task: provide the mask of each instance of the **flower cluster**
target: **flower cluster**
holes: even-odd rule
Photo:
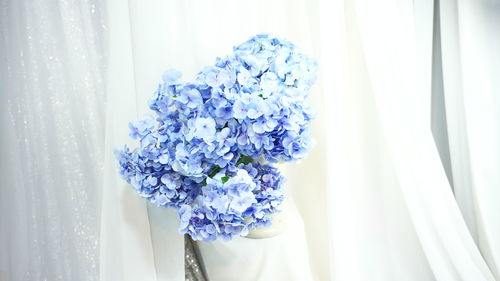
[[[209,241],[220,237],[226,241],[235,235],[246,235],[250,229],[256,226],[266,226],[270,224],[270,214],[277,210],[283,200],[283,187],[284,179],[274,167],[257,163],[245,165],[241,164],[234,172],[230,172],[231,177],[226,176],[227,173],[219,173],[212,178],[208,178],[206,185],[201,187],[201,194],[198,199],[198,203],[193,207],[184,204],[179,211],[180,217],[180,231],[189,234],[193,239]]]
[[[308,129],[312,116],[311,109],[305,102],[309,90],[315,80],[316,62],[305,56],[292,43],[267,35],[258,35],[234,48],[232,54],[203,69],[192,83],[180,81],[181,74],[173,69],[164,73],[163,80],[148,105],[157,114],[156,118],[148,116],[130,123],[130,136],[140,142],[139,148],[132,151],[126,147],[117,152],[122,177],[134,187],[139,194],[156,205],[177,208],[180,220],[180,232],[189,234],[195,239],[209,241],[217,238],[228,239],[236,235],[244,235],[253,227],[270,225],[270,213],[278,211],[284,195],[283,186],[284,179],[277,170],[264,162],[291,161],[304,158],[312,145]]]

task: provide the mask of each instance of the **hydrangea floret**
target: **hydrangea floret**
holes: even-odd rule
[[[138,194],[157,206],[176,208],[179,218],[179,232],[188,234],[195,240],[211,241],[217,239],[229,240],[235,236],[245,236],[251,228],[271,225],[271,214],[279,211],[284,198],[284,178],[271,163],[292,161],[304,158],[310,150],[312,143],[308,127],[313,117],[312,111],[306,101],[310,89],[316,78],[317,63],[302,53],[294,44],[267,34],[260,34],[234,48],[233,53],[224,58],[218,58],[215,64],[204,68],[197,76],[194,82],[182,82],[179,71],[171,70],[164,73],[163,80],[148,103],[155,116],[146,116],[129,124],[131,138],[138,140],[139,147],[132,150],[126,146],[116,151],[121,176],[132,185]]]

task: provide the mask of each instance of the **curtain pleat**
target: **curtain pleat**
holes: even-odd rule
[[[451,171],[455,196],[468,227],[480,251],[494,276],[500,280],[500,205],[498,201],[500,197],[500,121],[500,84],[497,77],[500,73],[500,56],[497,51],[500,47],[500,3],[496,1],[484,1],[440,0],[440,36],[441,44],[444,106],[442,109],[446,114],[450,160],[449,166]]]

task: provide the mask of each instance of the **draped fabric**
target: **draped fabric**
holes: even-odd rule
[[[500,2],[492,0],[380,0],[334,0],[210,1],[188,0],[24,1],[4,0],[0,4],[0,280],[184,280],[184,241],[177,232],[175,212],[146,204],[118,175],[113,150],[125,144],[135,146],[128,136],[127,122],[148,113],[147,102],[165,69],[177,68],[188,81],[204,66],[212,64],[217,56],[227,55],[235,45],[260,32],[270,32],[293,41],[309,55],[318,59],[321,74],[309,98],[317,113],[312,129],[316,144],[307,159],[297,163],[280,165],[288,179],[287,229],[279,236],[264,240],[236,239],[230,242],[198,243],[201,259],[210,280],[326,280],[345,281],[412,280],[500,280],[500,82],[496,78],[500,73]]]
[[[106,42],[105,37],[106,11],[99,1],[0,1],[0,140],[0,280],[98,280],[99,266],[99,254],[100,196],[104,151],[105,91]]]
[[[332,247],[334,280],[494,280],[492,271],[481,254],[464,222],[443,167],[431,130],[431,117],[433,53],[433,24],[434,6],[432,1],[413,2],[409,1],[339,1],[337,10],[341,11],[333,21],[338,35],[345,31],[344,36],[334,37],[330,43],[336,52],[330,61],[335,71],[322,74],[339,77],[333,82],[331,102],[326,102],[331,108],[332,125],[328,139],[337,140],[337,145],[328,146],[330,163],[330,199],[333,205],[332,230],[333,240]],[[457,92],[449,92],[449,96],[456,96]],[[447,49],[442,48],[443,57]]]
[[[500,1],[448,1],[442,0],[439,5],[440,13],[440,38],[442,73],[442,86],[435,91],[442,93],[444,102],[442,111],[446,118],[446,130],[448,137],[448,145],[441,147],[441,151],[446,151],[450,154],[449,162],[444,162],[449,168],[456,198],[470,232],[495,278],[500,280],[500,203],[500,145],[500,83],[498,78],[500,74],[500,55],[497,51],[500,47]]]

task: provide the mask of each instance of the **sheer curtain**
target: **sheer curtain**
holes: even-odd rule
[[[0,6],[0,179],[0,280],[97,280],[99,269],[99,236],[100,194],[104,147],[105,83],[104,79],[106,51],[105,38],[106,11],[99,1],[71,1],[1,1]]]
[[[495,277],[500,280],[500,203],[500,172],[500,83],[498,79],[500,72],[500,55],[497,51],[500,47],[500,1],[449,1],[441,0],[439,6],[441,18],[438,46],[441,50],[441,56],[443,84],[436,91],[442,94],[444,102],[442,111],[446,118],[446,130],[448,137],[448,146],[442,146],[440,151],[449,151],[450,159],[444,164],[449,167],[452,183],[458,204],[461,209],[468,227],[480,250]]]
[[[153,0],[141,1],[7,1],[0,2],[0,122],[1,126],[0,241],[0,280],[184,280],[182,235],[177,235],[175,213],[147,205],[117,175],[112,149],[129,142],[127,122],[148,112],[146,103],[164,70],[174,67],[183,72],[185,79],[191,79],[199,69],[231,51],[232,46],[259,32],[270,32],[290,39],[320,62],[320,77],[310,97],[318,116],[312,127],[317,145],[306,160],[281,166],[288,178],[290,224],[285,234],[268,240],[237,239],[230,243],[198,244],[211,280],[376,280],[500,280],[500,149],[500,82],[495,78],[500,72],[499,3],[494,1],[439,0],[409,1],[384,0],[246,1]]]
[[[498,134],[498,107],[493,102],[500,94],[493,86],[496,82],[488,80],[478,81],[478,77],[483,77],[477,66],[469,65],[464,69],[460,62],[464,60],[471,64],[483,64],[487,77],[497,72],[496,58],[489,50],[497,44],[498,36],[492,27],[499,10],[489,1],[376,1],[359,1],[323,1],[321,28],[333,26],[333,36],[322,31],[323,63],[330,67],[322,72],[324,76],[337,78],[325,89],[331,122],[327,137],[332,145],[328,146],[329,196],[332,208],[331,214],[332,254],[331,266],[334,280],[495,280],[497,264],[495,259],[498,225],[498,213],[495,204],[500,196],[495,173],[487,172],[498,168],[497,146],[493,143]],[[483,230],[476,244],[463,218],[476,216],[470,211],[482,214],[487,220],[480,218],[468,224]],[[470,93],[458,91],[470,79],[483,85],[468,84]],[[478,130],[477,136],[463,130],[468,123]],[[487,145],[478,141],[481,134],[490,136]],[[480,151],[476,164],[471,159],[472,151]],[[474,181],[462,172],[478,172]],[[452,182],[458,201],[454,196],[447,173]],[[464,142],[464,138],[476,140],[476,144]],[[468,196],[480,193],[482,202],[475,196]],[[486,90],[475,96],[482,86]],[[457,76],[466,73],[469,78]]]

